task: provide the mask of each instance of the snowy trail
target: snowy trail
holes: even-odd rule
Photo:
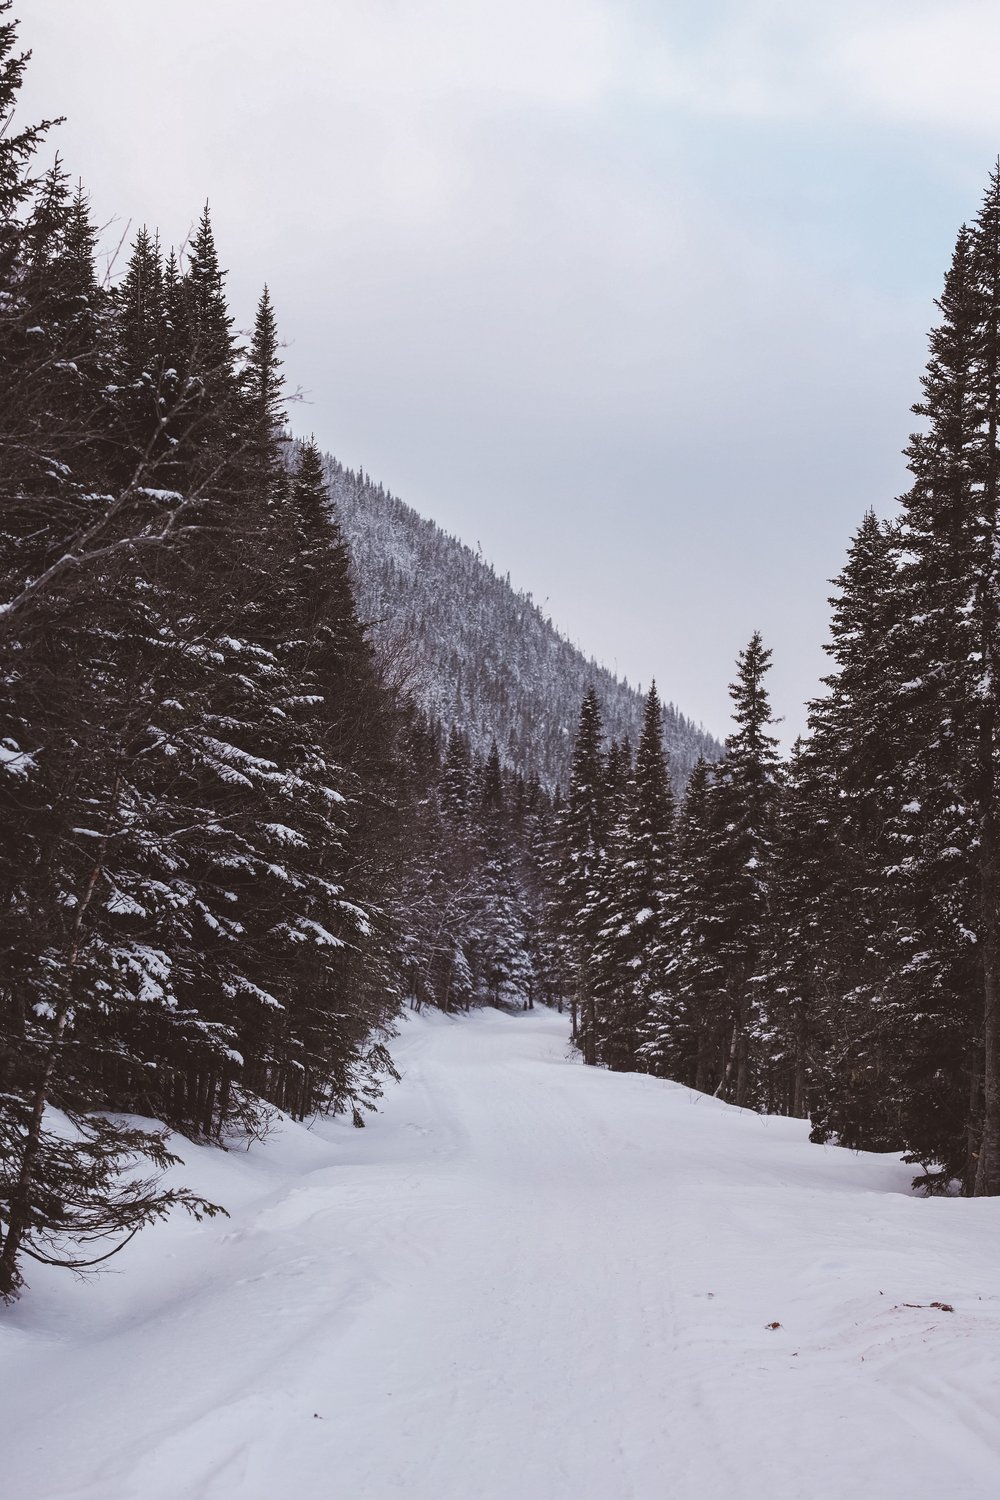
[[[262,1149],[227,1155],[190,1147],[184,1179],[227,1203],[234,1216],[224,1227],[176,1224],[142,1235],[122,1258],[122,1273],[87,1286],[43,1275],[19,1307],[0,1317],[0,1493],[4,1500],[391,1500],[803,1500],[984,1500],[1000,1492],[1000,1203],[914,1199],[907,1190],[912,1171],[895,1160],[809,1146],[802,1122],[757,1118],[654,1079],[600,1073],[568,1060],[564,1019],[546,1014],[412,1020],[396,1048],[406,1077],[369,1130],[285,1128]]]

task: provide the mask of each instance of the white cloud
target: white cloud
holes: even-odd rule
[[[695,7],[617,10],[623,25],[632,17],[630,85],[649,100],[693,116],[753,121],[894,121],[956,131],[996,131],[1000,124],[1000,9],[993,0],[785,0],[742,0],[736,5],[707,1],[694,40],[675,21]]]
[[[842,97],[853,100],[855,108],[905,122],[947,129],[997,132],[1000,128],[1000,9],[993,0],[952,0],[947,4],[908,7],[901,14],[898,7],[873,8],[847,35],[834,37],[830,71]]]

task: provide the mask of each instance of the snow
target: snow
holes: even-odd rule
[[[306,846],[307,842],[297,831],[279,823],[265,824],[265,829],[269,832],[280,842],[292,845]]]
[[[167,502],[183,501],[184,497],[182,493],[175,490],[143,486],[137,488],[136,493],[151,499]]]
[[[127,893],[119,889],[115,889],[105,902],[106,910],[119,915],[144,917],[148,916],[147,910]]]
[[[12,739],[0,740],[0,767],[14,775],[27,775],[35,768],[35,755],[25,751]]]
[[[415,1017],[393,1049],[405,1078],[366,1131],[328,1120],[311,1130],[284,1121],[263,1144],[226,1154],[181,1143],[184,1181],[229,1206],[233,1219],[196,1225],[181,1217],[144,1233],[92,1284],[31,1266],[32,1291],[0,1318],[0,1435],[5,1493],[26,1500],[279,1500],[334,1495],[369,1500],[866,1500],[993,1500],[1000,1471],[1000,1201],[916,1198],[899,1159],[810,1146],[802,1122],[758,1117],[663,1081],[586,1069],[567,1056],[565,1017],[486,1013],[467,1019]]]
[[[343,940],[332,934],[321,924],[315,920],[303,917],[298,917],[293,924],[283,924],[279,930],[285,930],[293,942],[301,942],[311,940],[320,946],[335,947],[345,947]]]

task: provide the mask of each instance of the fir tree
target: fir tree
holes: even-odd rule
[[[209,207],[206,203],[187,252],[183,284],[190,343],[189,352],[191,372],[205,382],[210,395],[225,395],[233,375],[235,356],[233,324],[225,293],[225,275],[218,257]]]
[[[663,993],[671,905],[674,894],[674,800],[663,745],[663,710],[654,683],[647,694],[642,733],[622,817],[611,835],[601,905],[601,925],[596,939],[593,963],[598,1015],[598,1052],[600,1060],[615,1069],[633,1069],[638,1064],[645,1025],[655,997]]]
[[[566,968],[570,981],[574,1039],[579,1038],[585,1061],[591,1065],[597,1062],[597,1017],[591,970],[593,950],[600,924],[599,907],[601,870],[607,833],[606,771],[602,748],[602,716],[596,692],[590,687],[584,696],[574,748],[569,787],[560,822],[561,866],[557,879],[556,900],[561,914],[566,954]]]
[[[24,75],[31,53],[17,53],[17,22],[8,18],[14,0],[0,0],[0,121],[4,122],[0,135],[0,276],[6,284],[20,251],[21,232],[17,213],[31,196],[36,182],[31,173],[35,154],[44,136],[59,120],[46,120],[11,130]],[[10,313],[4,308],[4,321]]]
[[[711,768],[701,759],[692,771],[678,815],[676,838],[676,870],[674,890],[665,931],[665,951],[660,990],[652,996],[642,1053],[649,1071],[685,1082],[705,1092],[722,1079],[724,1038],[720,999],[724,984],[718,941],[720,930],[716,922],[715,893],[721,877],[716,864],[725,851],[716,836]]]
[[[727,1036],[727,1055],[718,1089],[741,1105],[748,1102],[752,1088],[750,1038],[757,1005],[756,970],[766,933],[774,848],[778,765],[775,739],[768,731],[772,718],[764,680],[772,656],[756,632],[738,659],[737,680],[730,686],[736,730],[726,740],[725,755],[718,770],[712,804],[717,877],[714,889],[714,944],[720,969],[721,992],[718,997]]]
[[[886,834],[883,1003],[887,1008],[895,1057],[891,1093],[897,1126],[914,1160],[994,1194],[1000,1190],[1000,1091],[997,1026],[1000,938],[995,911],[1000,892],[996,847],[995,724],[997,461],[998,363],[1000,176],[993,174],[982,212],[971,232],[961,230],[940,303],[942,322],[933,335],[922,400],[915,409],[928,425],[911,440],[907,458],[915,481],[904,499],[894,593],[897,613],[890,668],[893,763],[883,782]],[[977,1097],[981,1069],[983,1122],[978,1128],[969,1117],[969,1099]],[[985,997],[981,1024],[969,1013],[968,998],[976,988]]]
[[[259,299],[252,336],[243,373],[243,382],[248,421],[258,459],[268,470],[273,463],[287,418],[284,402],[277,324],[268,289],[265,285]],[[319,459],[319,475],[312,474],[310,483],[322,482],[324,497],[329,494],[323,481],[322,463],[312,444],[314,457],[308,462],[314,470]],[[300,482],[305,458],[303,453],[298,462]]]
[[[854,1010],[845,999],[844,958],[853,943],[852,923],[856,920],[855,894],[844,878],[844,863],[839,845],[838,790],[813,745],[797,740],[784,781],[776,823],[769,920],[757,970],[759,999],[752,1025],[752,1045],[759,1059],[758,1105],[768,1112],[804,1117],[827,1101],[834,1059],[857,1069],[859,1036],[853,1031],[847,1047],[848,1017]]]
[[[890,809],[898,805],[904,723],[895,709],[899,687],[908,677],[898,649],[900,613],[896,531],[868,511],[851,543],[845,565],[835,581],[829,642],[825,648],[835,668],[823,681],[828,692],[809,706],[810,740],[794,756],[780,843],[775,960],[786,971],[774,977],[777,1018],[783,1011],[782,1000],[799,1005],[823,1038],[809,1048],[810,1064],[805,1079],[797,1062],[795,1097],[806,1087],[815,1139],[835,1138],[855,1148],[886,1149],[898,1139],[898,1120],[889,1121],[898,1090],[891,1083],[899,1054],[886,997],[886,980],[894,961],[888,934],[893,922],[886,870],[893,865],[889,828]],[[785,1005],[784,1021],[773,1021],[784,1032],[783,1055],[799,1045],[789,1037],[797,1028]],[[808,986],[817,1003],[795,994]],[[798,930],[808,923],[808,943]]]

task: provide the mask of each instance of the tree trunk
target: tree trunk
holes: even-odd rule
[[[732,1075],[736,1059],[739,1042],[739,1027],[738,1022],[734,1021],[728,1054],[720,1081],[715,1091],[715,1097],[725,1097],[725,1093]]]
[[[0,1260],[0,1298],[9,1299],[15,1295],[18,1283],[17,1262],[23,1236],[31,1220],[31,1191],[36,1160],[40,1146],[45,1107],[48,1100],[49,1087],[69,1015],[70,999],[68,993],[57,1014],[55,1030],[34,1095],[18,1176],[10,1197],[10,1215]]]
[[[584,1058],[587,1065],[596,1066],[597,1059],[596,1038],[596,1005],[593,996],[588,995],[585,1002],[586,1022],[585,1047]]]
[[[748,1071],[748,1045],[746,1031],[746,1008],[745,1001],[741,999],[737,1014],[736,1029],[736,1077],[735,1104],[742,1108],[746,1106],[749,1082]]]
[[[54,1031],[32,1099],[28,1127],[16,1183],[11,1194],[9,1219],[0,1259],[0,1297],[7,1299],[14,1295],[18,1284],[17,1261],[24,1235],[31,1221],[31,1193],[36,1159],[40,1148],[44,1117],[52,1077],[61,1048],[71,1006],[73,974],[79,960],[84,918],[103,873],[107,842],[106,832],[99,846],[99,858],[90,873],[74,919],[68,955],[63,997],[56,1014]],[[112,809],[116,811],[120,779],[115,777],[112,795]]]

